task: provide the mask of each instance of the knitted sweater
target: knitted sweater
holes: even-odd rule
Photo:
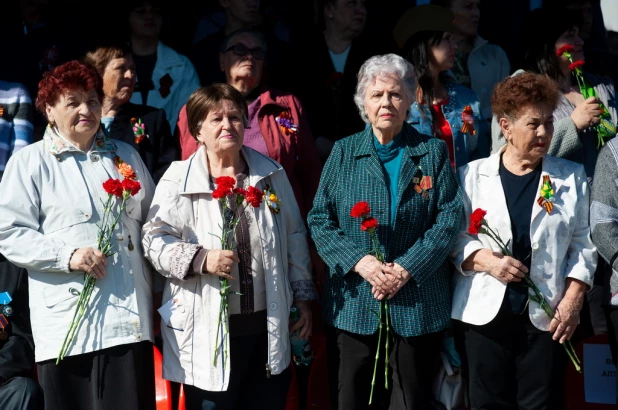
[[[33,142],[33,106],[28,92],[24,86],[19,83],[0,81],[0,179],[1,179],[7,162],[11,155],[25,146]]]
[[[613,306],[618,308],[618,140],[614,138],[608,142],[600,151],[597,159],[594,182],[591,186],[591,210],[590,215],[591,235],[600,255],[606,260],[611,268],[611,275],[609,279],[609,303]]]

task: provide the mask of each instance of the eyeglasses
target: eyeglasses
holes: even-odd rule
[[[244,57],[250,54],[257,60],[264,60],[266,56],[266,52],[260,47],[250,49],[243,45],[238,44],[225,49],[224,53],[231,51],[236,55]]]

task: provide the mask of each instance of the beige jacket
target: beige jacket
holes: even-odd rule
[[[221,249],[220,241],[215,235],[219,235],[222,222],[218,201],[212,198],[205,148],[203,146],[187,160],[173,163],[158,184],[147,221],[143,229],[143,244],[146,256],[160,273],[168,278],[163,296],[163,304],[176,298],[176,306],[167,323],[162,321],[162,336],[164,343],[163,378],[211,391],[226,391],[230,378],[229,356],[224,367],[220,355],[213,367],[220,300],[218,276],[192,273],[192,263],[200,249]],[[268,183],[281,200],[281,213],[275,214],[264,203],[258,208],[253,208],[263,246],[263,258],[265,271],[269,349],[265,370],[277,375],[289,366],[291,355],[288,328],[289,311],[294,300],[310,300],[315,293],[312,282],[306,229],[289,182],[283,169],[279,164],[248,147],[243,147],[241,152],[249,167],[249,180],[251,185],[263,190]],[[227,353],[231,355],[228,337],[225,341]],[[177,274],[180,271],[188,272],[186,276]],[[231,275],[238,275],[236,266]]]

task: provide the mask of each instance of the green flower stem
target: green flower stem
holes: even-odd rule
[[[373,395],[375,385],[375,381],[377,370],[378,365],[380,348],[382,335],[382,327],[383,329],[382,320],[382,304],[380,304],[380,312],[378,316],[379,322],[379,331],[378,342],[376,350],[374,366],[373,374],[371,384],[371,390],[370,394],[369,405],[373,404],[372,403]]]
[[[551,321],[555,316],[555,312],[547,302],[544,296],[540,291],[536,284],[533,282],[528,273],[523,276],[529,288],[533,290],[534,296],[529,295],[529,299],[537,303],[544,311]],[[577,372],[581,374],[581,362],[570,340],[567,340],[563,345]],[[484,233],[494,240],[502,249],[504,255],[512,257],[513,256],[501,239],[486,223],[483,224],[486,229]]]
[[[389,388],[388,378],[389,370],[389,361],[390,339],[390,327],[389,310],[389,306],[388,299],[384,298],[380,303],[384,306],[385,314],[386,331],[385,350],[385,390]]]
[[[382,332],[384,327],[386,328],[385,347],[385,388],[388,389],[389,360],[390,340],[390,335],[391,331],[390,327],[389,310],[389,304],[386,295],[385,298],[380,301],[380,312],[378,316],[379,324],[379,332],[375,358],[373,375],[371,385],[371,389],[369,402],[370,406],[372,403],[376,374],[379,360],[382,337]],[[372,244],[372,252],[381,263],[385,263],[385,258],[380,249],[380,244],[374,229],[370,229],[369,231]]]

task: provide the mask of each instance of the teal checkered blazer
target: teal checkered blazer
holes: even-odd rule
[[[410,273],[412,278],[390,301],[390,315],[394,332],[403,337],[416,336],[443,330],[449,327],[451,306],[449,270],[447,256],[458,235],[462,210],[462,197],[456,177],[449,160],[446,144],[442,140],[418,133],[408,122],[403,125],[404,151],[401,168],[395,221],[390,220],[390,199],[384,169],[379,160],[373,144],[372,128],[337,141],[325,165],[312,209],[307,217],[312,238],[320,255],[328,267],[322,304],[325,323],[346,331],[367,335],[377,332],[379,322],[372,310],[379,311],[379,302],[371,295],[371,285],[358,274],[351,271],[355,264],[371,250],[370,235],[360,230],[360,220],[350,216],[350,209],[359,201],[369,202],[372,214],[379,222],[377,234],[387,261],[398,263]],[[427,200],[415,191],[413,180],[420,172],[434,181]]]

